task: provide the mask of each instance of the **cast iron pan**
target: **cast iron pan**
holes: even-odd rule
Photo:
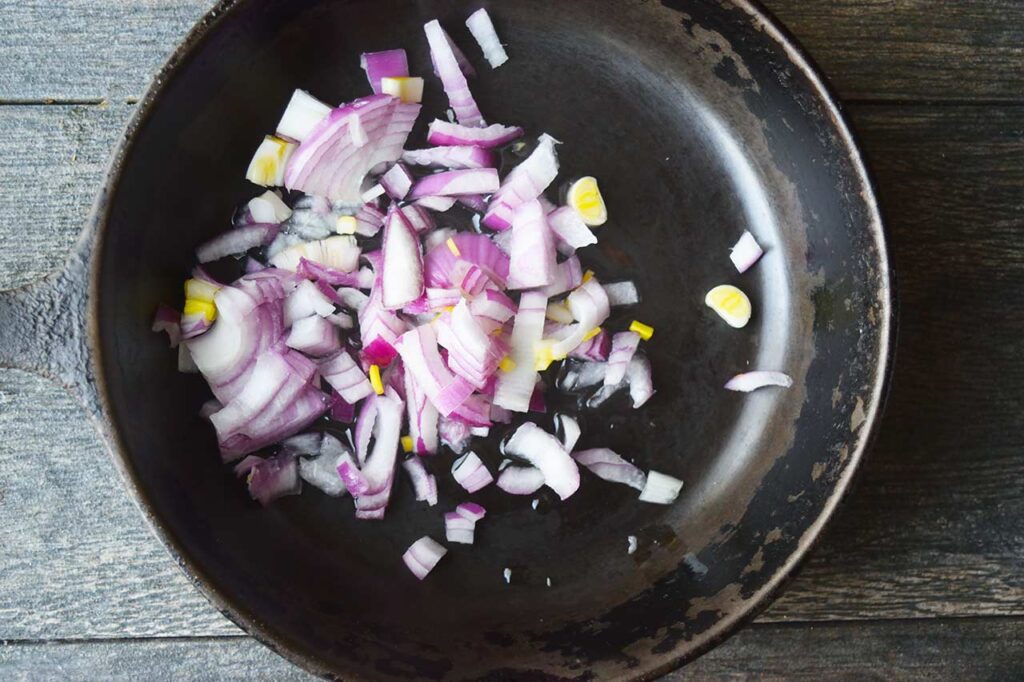
[[[241,0],[217,5],[159,73],[117,151],[91,224],[64,273],[0,297],[2,364],[34,369],[73,387],[92,411],[138,504],[187,574],[218,608],[261,641],[313,672],[337,677],[438,679],[651,678],[697,657],[766,605],[820,532],[849,483],[879,414],[893,344],[892,283],[876,201],[861,158],[840,112],[806,58],[760,8],[746,1],[477,0]],[[176,373],[174,355],[149,327],[157,302],[177,302],[197,244],[224,229],[234,206],[255,193],[242,177],[251,153],[297,86],[335,103],[367,93],[358,58],[363,51],[405,46],[416,72],[430,76],[422,23],[439,17],[482,71],[472,85],[485,116],[563,139],[564,176],[591,174],[600,178],[613,217],[586,262],[605,279],[635,279],[645,300],[633,315],[657,327],[650,350],[658,394],[643,410],[614,409],[586,420],[582,446],[606,445],[687,482],[680,500],[671,507],[640,504],[633,490],[587,477],[580,493],[561,505],[541,494],[539,508],[490,488],[475,497],[490,510],[475,547],[457,547],[423,584],[413,580],[398,557],[421,534],[441,535],[440,513],[413,503],[411,492],[401,487],[384,523],[354,521],[349,504],[311,491],[261,510],[219,459],[212,430],[195,415],[208,394],[200,379]],[[757,311],[748,329],[732,330],[702,307],[704,291],[727,281],[748,291]],[[486,68],[462,21],[480,5],[489,6],[512,59],[497,71]],[[786,370],[796,378],[794,388],[739,395],[721,390],[730,375],[754,367]],[[750,273],[737,276],[727,251],[743,229],[752,229],[769,253]],[[439,84],[431,78],[425,112],[444,115]],[[442,474],[442,506],[464,500]],[[636,554],[626,554],[628,535],[640,538]],[[451,454],[438,457],[436,472],[446,470]]]

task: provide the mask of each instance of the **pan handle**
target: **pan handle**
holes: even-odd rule
[[[0,292],[0,368],[20,369],[48,378],[70,390],[94,416],[101,412],[88,340],[93,331],[88,310],[90,258],[94,241],[91,224],[84,232],[62,269],[34,283]]]

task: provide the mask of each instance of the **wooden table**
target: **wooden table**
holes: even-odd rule
[[[884,677],[1021,679],[1024,675],[1024,2],[1013,0],[771,0],[768,5],[815,56],[844,101],[872,162],[888,221],[901,299],[900,347],[891,400],[878,441],[847,504],[792,586],[756,623],[671,679]],[[63,391],[34,376],[2,369],[0,392],[0,678],[5,679],[298,679],[306,676],[249,638],[215,611],[187,582],[129,500],[84,413]],[[60,264],[84,221],[113,141],[154,69],[211,4],[208,0],[0,0],[0,189],[0,288],[36,280]]]

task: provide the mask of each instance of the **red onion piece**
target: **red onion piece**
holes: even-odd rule
[[[429,506],[435,506],[438,500],[436,480],[433,475],[429,474],[420,458],[414,455],[405,459],[402,464],[403,468],[408,474],[413,485],[415,495],[417,501],[426,501]]]
[[[252,224],[279,224],[285,222],[294,212],[283,202],[278,194],[270,189],[263,194],[250,200],[247,205],[248,216]]]
[[[250,495],[264,506],[283,496],[299,494],[301,490],[301,482],[298,475],[298,469],[295,457],[289,454],[283,454],[265,459],[249,456],[234,469],[238,475],[247,475],[247,483]]]
[[[376,416],[373,432],[375,438],[373,448],[361,470],[362,475],[366,481],[366,490],[362,492],[349,488],[355,500],[356,517],[366,519],[381,519],[389,501],[395,472],[404,405],[392,389],[382,396],[375,396]]]
[[[763,250],[749,231],[744,231],[741,237],[731,251],[730,258],[735,266],[739,273],[744,273],[758,261],[764,253]]]
[[[341,351],[336,355],[322,362],[319,367],[319,371],[322,377],[347,403],[354,404],[365,398],[373,393],[373,388],[366,376],[347,351]]]
[[[645,485],[639,497],[639,501],[665,505],[673,503],[677,498],[683,485],[683,481],[653,470],[648,473]]]
[[[604,382],[605,387],[617,385],[625,378],[627,369],[639,345],[641,338],[636,332],[627,331],[614,334]]]
[[[535,366],[534,349],[542,337],[547,300],[543,294],[535,291],[527,291],[522,294],[510,341],[510,355],[515,367],[510,371],[500,373],[495,393],[494,404],[500,407],[517,412],[529,411],[530,401],[538,375]]]
[[[333,313],[335,308],[333,303],[318,287],[308,280],[303,280],[295,290],[285,299],[283,307],[283,318],[285,326],[290,326],[298,320],[315,315],[324,317]]]
[[[471,428],[467,423],[458,420],[442,417],[439,421],[439,436],[442,442],[454,452],[461,455],[467,448],[472,437]]]
[[[551,211],[548,215],[548,223],[554,235],[559,251],[565,255],[572,255],[578,249],[589,245],[596,244],[598,240],[589,227],[585,224],[580,215],[573,207],[565,206]]]
[[[468,399],[474,388],[462,378],[454,376],[445,365],[438,352],[436,335],[430,325],[424,325],[407,332],[398,339],[395,346],[402,358],[408,374],[412,374],[441,415],[446,417]]]
[[[341,345],[336,327],[325,319],[315,315],[296,321],[293,325],[286,340],[286,345],[289,347],[314,357],[323,357],[339,350]]]
[[[423,177],[413,187],[409,198],[413,200],[429,196],[453,196],[487,194],[491,194],[498,190],[500,183],[497,171],[493,168],[468,169],[444,171]]]
[[[543,472],[545,484],[557,493],[563,501],[578,490],[580,482],[579,472],[576,464],[566,451],[559,440],[529,421],[521,425],[505,445],[505,453],[523,459]]]
[[[494,479],[477,454],[471,451],[466,453],[454,462],[452,469],[453,478],[470,493],[474,493],[492,483]]]
[[[367,203],[362,206],[355,216],[356,220],[356,233],[366,237],[374,237],[384,225],[386,214],[373,204]]]
[[[490,17],[486,10],[482,8],[475,12],[467,19],[466,24],[474,38],[480,46],[486,59],[492,68],[498,68],[508,60],[508,56],[497,35]]]
[[[451,209],[457,201],[456,197],[433,196],[428,196],[416,200],[415,205],[419,207],[442,213]]]
[[[523,289],[543,287],[552,283],[555,274],[556,260],[554,240],[540,203],[534,200],[522,204],[514,211],[511,244],[511,259],[508,286],[513,289]]]
[[[610,313],[607,295],[595,276],[580,286],[569,295],[566,302],[577,323],[570,327],[570,333],[563,339],[554,344],[551,350],[554,357],[561,357],[566,356],[581,343],[586,335],[605,321]]]
[[[329,434],[323,434],[323,438],[312,458],[303,457],[298,460],[299,475],[303,480],[331,496],[337,497],[345,494],[347,489],[337,469],[346,458],[351,458],[351,454],[345,446],[336,438]]]
[[[308,242],[295,245],[281,251],[269,259],[271,263],[275,268],[293,272],[297,270],[302,259],[342,272],[348,273],[354,271],[358,266],[361,250],[358,244],[352,236],[344,235],[337,235],[321,240]]]
[[[386,357],[390,363],[396,352],[393,347],[400,335],[408,329],[408,325],[393,312],[384,309],[381,300],[380,287],[375,287],[359,315],[360,331],[364,355],[368,355],[372,352],[376,357]],[[372,364],[382,364],[380,361]]]
[[[409,569],[419,580],[423,580],[434,568],[447,552],[445,548],[428,536],[424,536],[411,545],[403,556],[403,561]]]
[[[642,471],[613,451],[607,448],[598,448],[573,453],[572,457],[578,463],[584,466],[600,478],[607,481],[624,484],[639,490],[643,490],[646,484],[646,477]]]
[[[403,152],[402,160],[413,165],[423,166],[442,167],[452,169],[469,169],[494,168],[497,164],[497,155],[492,151],[482,146],[466,145],[449,145],[417,150],[407,150]],[[467,129],[477,133],[482,130],[491,129]]]
[[[474,538],[475,522],[467,518],[456,512],[449,512],[444,515],[445,522],[446,540],[450,542],[465,544],[473,544]]]
[[[166,332],[169,338],[171,348],[177,347],[181,340],[181,313],[164,304],[160,304],[157,309],[152,327],[152,332]]]
[[[387,309],[398,309],[420,297],[424,290],[422,257],[419,240],[415,232],[401,211],[393,208],[389,213],[383,240],[383,262],[381,276],[382,305]]]
[[[538,468],[510,465],[510,461],[506,460],[499,474],[496,485],[506,493],[514,495],[532,495],[543,487],[545,479],[544,475]]]
[[[509,258],[487,236],[467,233],[459,233],[451,238],[460,254],[456,257],[446,243],[439,244],[428,253],[424,260],[424,270],[426,286],[441,288],[458,288],[452,274],[460,260],[476,265],[500,288],[505,288],[509,272]]]
[[[332,420],[344,423],[353,423],[355,416],[355,405],[347,401],[335,391],[332,395],[332,402],[329,411],[329,415]]]
[[[487,203],[483,197],[479,195],[464,195],[457,198],[459,203],[478,214],[482,214],[486,211]]]
[[[424,207],[414,204],[410,204],[397,209],[405,218],[408,223],[416,233],[422,234],[434,229],[436,226],[434,219]]]
[[[344,286],[351,287],[359,284],[359,273],[343,272],[317,262],[311,261],[301,256],[295,271],[296,275],[300,277],[321,282],[331,286]]]
[[[449,351],[448,367],[479,389],[485,385],[488,377],[494,373],[503,356],[495,347],[494,339],[485,332],[471,313],[467,303],[463,298],[451,312],[442,315],[437,324],[437,336],[439,344]],[[485,420],[484,425],[489,425],[489,420]]]
[[[329,106],[313,97],[307,92],[300,90],[295,90],[276,128],[278,135],[287,138],[300,142],[304,141],[324,118],[328,116],[331,110]]]
[[[250,249],[267,245],[277,236],[280,226],[276,224],[261,223],[235,228],[218,236],[202,245],[196,249],[196,256],[200,263],[206,263],[218,260],[227,256],[242,254]]]
[[[637,354],[631,361],[626,373],[626,379],[629,384],[629,389],[634,409],[642,407],[656,392],[653,386],[652,374],[649,360],[641,354]]]
[[[455,512],[474,523],[475,523],[482,519],[486,516],[486,509],[477,503],[469,502],[457,505]]]
[[[413,375],[407,371],[405,375],[405,382],[409,429],[409,435],[413,443],[412,452],[416,454],[433,454],[437,452],[439,439],[438,428],[439,413],[434,405],[430,402]]]
[[[541,290],[550,298],[555,297],[578,287],[582,282],[583,270],[577,257],[574,255],[554,267],[552,281]],[[513,237],[515,231],[513,227]]]
[[[539,144],[532,154],[514,168],[503,180],[500,187],[493,197],[482,222],[491,229],[504,230],[510,226],[512,212],[522,204],[537,199],[554,180],[558,173],[559,165],[555,148],[556,140],[546,134],[541,136]]]
[[[484,128],[478,127],[472,127],[468,124],[460,125],[439,120],[435,120],[429,125],[427,141],[432,145],[452,147],[476,147],[486,149],[492,149],[503,146],[523,136],[525,131],[521,128],[494,124]]]
[[[467,126],[478,126],[484,123],[483,118],[469,88],[447,35],[437,20],[427,23],[424,27],[430,49],[431,57],[455,115],[460,123]]]
[[[793,382],[791,377],[785,373],[774,371],[752,371],[734,376],[725,386],[727,390],[742,392],[750,392],[764,387],[773,386],[788,388],[792,386]]]
[[[406,166],[399,162],[394,165],[385,173],[380,178],[379,182],[386,192],[392,199],[399,200],[404,199],[408,194],[412,188],[414,182],[414,178]]]
[[[577,420],[569,415],[559,414],[554,417],[555,424],[562,434],[562,442],[564,449],[571,454],[581,434],[581,429]]]
[[[407,55],[405,49],[396,49],[384,51],[361,54],[360,66],[365,71],[373,92],[377,94],[381,94],[381,79],[388,77],[409,77],[409,71]]]
[[[631,281],[625,281],[621,282],[603,284],[611,306],[621,306],[637,304],[640,300],[636,285]]]
[[[486,289],[470,301],[470,311],[487,334],[491,334],[515,315],[517,308],[515,304],[508,296],[501,292],[493,289]]]
[[[604,362],[608,360],[611,349],[611,336],[603,328],[599,333],[588,340],[582,343],[569,353],[569,357],[600,362]]]

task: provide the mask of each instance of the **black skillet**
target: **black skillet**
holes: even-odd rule
[[[0,347],[4,365],[35,369],[73,387],[92,411],[139,506],[188,575],[219,609],[261,641],[312,672],[346,678],[650,678],[689,661],[723,639],[770,601],[818,535],[849,483],[876,423],[892,352],[893,293],[882,227],[870,181],[840,110],[807,59],[761,8],[746,1],[506,0],[500,2],[424,0],[228,0],[215,7],[156,77],[116,153],[89,228],[66,270],[42,283],[0,296]],[[355,521],[348,504],[311,491],[260,510],[219,460],[212,431],[195,416],[208,393],[198,378],[178,374],[164,339],[148,330],[159,301],[176,302],[196,244],[225,228],[233,206],[255,192],[242,178],[251,153],[297,86],[335,103],[367,93],[357,56],[364,51],[405,46],[415,71],[428,76],[427,113],[441,116],[446,104],[432,76],[421,25],[436,16],[481,69],[472,86],[485,116],[560,138],[565,174],[600,177],[612,218],[585,261],[605,279],[635,279],[645,300],[633,314],[657,328],[650,348],[658,395],[638,413],[622,408],[586,420],[584,446],[606,445],[687,482],[680,500],[670,507],[640,504],[632,490],[587,477],[580,493],[564,503],[508,498],[492,488],[475,497],[491,510],[472,548],[456,548],[423,584],[411,579],[398,556],[419,535],[441,533],[440,512],[424,510],[401,488],[384,523]],[[706,289],[726,281],[741,285],[754,300],[755,318],[743,331],[726,327],[701,303]],[[495,72],[486,67],[462,22],[480,5],[489,6],[512,59]],[[730,375],[751,368],[784,369],[795,377],[794,388],[739,395],[721,389]],[[753,231],[768,250],[760,265],[738,276],[727,251],[744,228]],[[446,483],[441,504],[451,507],[461,497]],[[639,538],[636,554],[626,554],[629,535]]]

